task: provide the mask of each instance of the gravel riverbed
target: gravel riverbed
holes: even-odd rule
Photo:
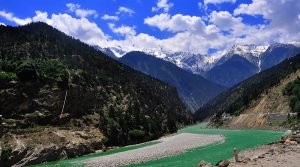
[[[110,155],[93,158],[83,161],[85,166],[98,167],[111,167],[122,166],[130,164],[134,164],[148,161],[158,159],[165,157],[176,155],[182,153],[187,150],[198,147],[203,146],[217,142],[223,142],[225,138],[221,135],[207,135],[187,133],[183,133],[172,136],[165,137],[158,140],[160,143],[133,150],[118,153]]]

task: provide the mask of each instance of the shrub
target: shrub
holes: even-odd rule
[[[130,133],[128,133],[131,139],[137,141],[144,139],[145,136],[145,132],[142,130],[135,129],[130,131],[128,132]]]
[[[13,80],[17,80],[17,77],[15,73],[10,72],[0,71],[0,80],[6,80],[10,81]]]
[[[1,159],[0,163],[4,165],[5,166],[9,166],[8,163],[9,157],[11,156],[12,150],[11,146],[9,145],[4,145],[2,148],[1,154],[0,157],[0,161]]]
[[[16,70],[16,74],[20,80],[24,81],[28,81],[37,79],[37,73],[35,67],[34,62],[30,60],[26,60],[26,61],[22,63],[22,64],[18,66]]]

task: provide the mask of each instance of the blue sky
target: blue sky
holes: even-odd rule
[[[0,0],[0,24],[17,26],[37,21],[43,21],[72,36],[92,45],[98,45],[102,47],[121,47],[125,50],[137,50],[162,48],[170,52],[181,51],[188,51],[205,54],[211,53],[220,54],[235,44],[254,44],[263,45],[275,42],[280,42],[299,41],[300,33],[300,4],[299,0],[91,0],[85,1],[81,0],[60,0],[56,1],[50,0],[28,0],[24,1],[16,0]]]

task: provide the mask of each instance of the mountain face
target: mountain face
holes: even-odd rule
[[[12,143],[6,143],[9,159],[1,159],[9,166],[21,162],[23,166],[34,163],[40,163],[48,157],[54,160],[62,155],[69,157],[80,155],[100,149],[103,144],[114,145],[121,145],[149,140],[159,137],[166,133],[176,132],[178,126],[188,124],[191,118],[189,113],[177,95],[176,89],[154,78],[147,76],[128,67],[96,50],[92,47],[70,37],[44,23],[34,23],[18,27],[0,26],[0,113],[1,117],[0,138],[11,142],[17,139],[21,142],[31,141],[22,148]],[[42,145],[37,142],[32,142],[30,137],[37,132],[41,133],[45,141],[61,142],[71,140],[67,137],[62,140],[61,135],[54,133],[43,133],[42,127],[53,128],[59,128],[53,132],[62,130],[64,134],[68,133],[73,134],[72,140],[76,141],[97,140],[86,143],[67,142],[57,148],[52,146],[51,142],[46,145]],[[98,135],[100,130],[103,135],[93,136],[94,132],[89,133],[89,135],[81,137],[86,131],[94,128]],[[105,135],[105,141],[98,137]],[[76,129],[81,131],[74,136]],[[79,147],[75,150],[69,147]],[[18,149],[18,152],[8,151]],[[31,159],[26,156],[31,156]]]
[[[198,75],[193,74],[189,72],[178,67],[172,63],[165,61],[150,55],[148,55],[143,52],[129,52],[118,60],[123,63],[137,70],[156,78],[161,80],[177,88],[177,90],[181,98],[188,108],[193,112],[208,101],[210,99],[217,95],[225,88],[221,86],[209,81]]]
[[[216,125],[221,125],[226,124],[234,128],[235,125],[243,125],[235,128],[240,128],[261,127],[261,125],[267,126],[271,125],[273,119],[278,120],[278,119],[285,120],[290,109],[286,97],[283,97],[282,90],[286,84],[295,79],[300,75],[300,55],[298,55],[280,63],[245,80],[238,84],[211,100],[197,111],[195,114],[195,120],[203,120],[212,117],[213,123]]]
[[[261,68],[264,69],[262,70],[267,69],[281,62],[286,59],[294,56],[299,53],[300,53],[300,46],[296,43],[286,44],[282,44],[278,43],[270,46],[261,56]]]
[[[191,53],[189,52],[177,52],[173,53],[165,50],[161,48],[159,49],[144,49],[142,52],[164,60],[172,63],[181,68],[194,74],[200,75],[209,80],[224,86],[227,87],[231,87],[236,84],[253,75],[271,67],[283,61],[284,60],[293,56],[300,52],[300,46],[299,42],[289,42],[291,43],[283,44],[277,43],[270,45],[234,45],[225,55],[219,56],[211,56]],[[114,48],[114,53],[120,57],[126,53],[120,48]],[[111,53],[107,53],[108,55]]]
[[[152,55],[156,57],[172,63],[183,69],[188,71],[192,73],[201,75],[206,71],[212,68],[214,61],[215,63],[216,57],[206,55],[196,54],[189,52],[177,52],[173,53],[162,50],[164,49],[157,50],[149,49],[145,49],[143,52],[147,54]]]
[[[105,55],[110,57],[114,59],[118,59],[117,55],[116,57],[115,55],[113,51],[112,52],[110,48],[102,48],[99,46],[94,46],[95,49],[100,51]]]
[[[210,70],[206,73],[206,78],[219,84],[228,87],[230,87],[251,76],[255,74],[259,71],[259,68],[250,62],[245,58],[238,55],[234,55],[229,58],[229,59],[225,60],[223,64],[217,65]],[[225,57],[224,57],[219,61],[223,61],[223,59],[225,59]]]
[[[109,49],[113,52],[115,56],[119,58],[125,55],[126,53],[128,53],[123,50],[122,49],[121,47],[109,47]]]
[[[294,56],[298,53],[300,53],[300,47],[290,44],[274,44],[270,46],[261,45],[263,46],[249,45],[236,45],[226,54],[219,60],[215,63],[214,67],[209,70],[205,73],[206,78],[217,83],[225,86],[230,87],[257,73],[258,73],[275,65],[290,57]]]

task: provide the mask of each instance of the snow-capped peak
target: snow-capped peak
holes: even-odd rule
[[[268,49],[269,45],[234,45],[229,51],[227,55],[234,55],[232,54],[241,55],[250,55],[256,57],[258,57],[264,52]]]
[[[225,61],[235,55],[237,55],[243,57],[249,61],[250,62],[259,66],[260,66],[260,57],[269,47],[269,45],[235,45],[224,55],[224,59],[221,60],[223,61],[218,63],[221,63]]]
[[[300,42],[298,41],[293,41],[286,43],[292,45],[294,46],[299,47],[300,47]]]
[[[162,49],[162,48],[153,49],[152,47],[152,49],[146,48],[147,49],[143,49],[142,52],[143,52],[150,55],[154,56],[158,58],[164,59],[165,58],[170,54],[171,54],[171,53],[167,51]]]
[[[109,49],[113,52],[115,56],[119,58],[125,55],[126,53],[128,53],[123,50],[122,49],[121,47],[110,47]]]

